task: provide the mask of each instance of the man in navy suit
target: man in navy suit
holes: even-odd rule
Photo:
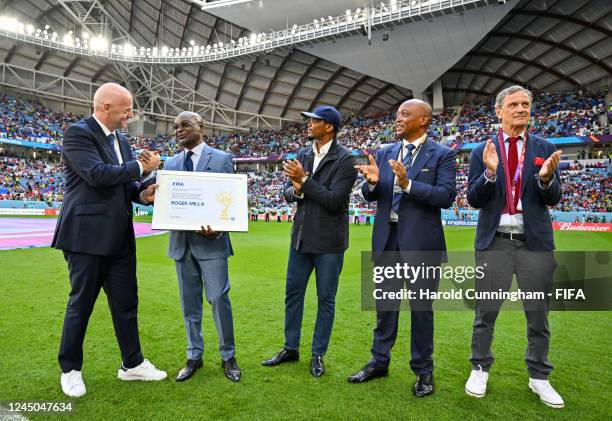
[[[221,364],[228,379],[235,382],[240,380],[241,372],[236,362],[232,310],[229,294],[228,257],[233,255],[229,234],[225,232],[215,232],[207,225],[197,232],[170,231],[168,254],[175,262],[188,345],[186,366],[179,371],[176,381],[184,381],[192,377],[196,370],[203,365],[204,340],[202,334],[202,312],[203,290],[210,305],[219,340],[219,351],[221,355]],[[235,173],[231,154],[212,148],[205,143],[203,135],[204,124],[200,116],[192,112],[182,112],[176,117],[174,125],[177,140],[184,150],[166,161],[164,168],[173,171]]]
[[[531,92],[521,86],[512,86],[500,92],[496,100],[496,115],[501,121],[501,127],[496,137],[475,148],[471,156],[468,184],[468,202],[472,207],[480,209],[475,242],[477,266],[486,267],[485,277],[476,280],[476,291],[509,291],[515,273],[521,291],[547,292],[552,285],[552,277],[555,267],[553,230],[548,206],[554,206],[560,201],[562,193],[559,174],[557,169],[561,153],[551,142],[528,133],[532,96]],[[548,358],[550,334],[547,317],[547,301],[528,300],[523,302],[527,324],[528,345],[525,359],[529,375],[529,387],[547,405],[558,409],[564,406],[563,400],[547,381],[553,367]],[[489,372],[494,359],[491,350],[495,321],[504,300],[478,300],[473,327],[471,364],[473,369],[465,387],[466,394],[480,398],[485,396]]]
[[[398,109],[395,124],[396,135],[403,141],[377,151],[376,159],[369,155],[369,165],[356,166],[368,181],[362,185],[363,197],[369,201],[377,201],[377,209],[372,238],[372,252],[376,265],[393,265],[399,251],[404,256],[411,256],[412,264],[439,265],[446,257],[446,247],[441,218],[441,209],[451,207],[456,195],[456,155],[454,151],[427,138],[426,133],[432,119],[432,108],[424,101],[413,99],[404,102]],[[433,342],[434,320],[431,300],[421,302],[411,301],[411,357],[410,366],[418,378],[412,390],[415,396],[422,397],[434,392],[433,365]],[[351,383],[361,383],[387,374],[390,361],[390,353],[397,336],[399,312],[399,304],[397,300],[392,303],[377,301],[377,320],[371,352],[373,357],[363,369],[347,379]],[[414,289],[437,290],[438,278],[432,277],[428,279],[417,279],[410,285]],[[399,291],[403,282],[391,282],[392,288]]]
[[[83,360],[83,343],[88,322],[100,289],[105,289],[122,358],[122,364],[117,377],[123,380],[163,380],[167,374],[157,369],[142,356],[138,332],[137,313],[138,308],[135,241],[132,219],[132,202],[147,203],[154,201],[155,184],[145,190],[139,183],[142,177],[158,168],[160,160],[159,155],[143,151],[138,161],[133,159],[130,146],[118,129],[126,129],[128,119],[132,117],[132,95],[124,88],[112,82],[101,86],[94,95],[94,112],[92,116],[76,123],[66,131],[62,145],[62,157],[66,183],[62,210],[57,223],[52,246],[63,251],[68,264],[71,288],[70,297],[67,305],[58,359],[62,370],[61,381],[62,390],[67,396],[78,397],[87,393],[81,372]]]

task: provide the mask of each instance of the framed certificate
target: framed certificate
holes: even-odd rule
[[[200,231],[201,226],[210,225],[214,231],[234,231],[247,232],[248,226],[247,176],[243,174],[173,171],[161,170],[156,173],[159,186],[156,191],[152,223],[152,229],[166,230]]]

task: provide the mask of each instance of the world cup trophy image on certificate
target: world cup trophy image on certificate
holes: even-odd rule
[[[174,171],[160,170],[157,176],[157,182],[159,186],[156,193],[152,224],[152,229],[171,230],[199,231],[203,225],[210,225],[214,231],[232,231],[247,232],[248,226],[247,175],[237,174]]]

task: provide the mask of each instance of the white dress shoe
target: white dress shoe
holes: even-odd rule
[[[146,359],[142,363],[134,368],[127,369],[122,366],[118,371],[118,378],[122,380],[129,381],[133,380],[148,381],[159,381],[164,379],[167,377],[167,373],[163,371],[159,370],[151,363]]]
[[[82,377],[81,371],[73,370],[68,373],[61,373],[61,384],[62,390],[64,394],[70,397],[80,397],[86,394],[86,388],[84,383]]]
[[[489,373],[484,371],[480,366],[478,370],[472,370],[470,376],[465,385],[465,392],[469,395],[477,398],[481,398],[485,396],[486,392],[487,384]]]
[[[529,388],[540,397],[541,401],[548,406],[554,408],[564,408],[564,402],[562,398],[554,389],[548,380],[542,380],[530,378],[529,381]]]

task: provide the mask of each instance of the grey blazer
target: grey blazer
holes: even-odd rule
[[[194,257],[200,260],[226,258],[233,255],[233,251],[228,233],[223,233],[221,237],[217,239],[210,239],[192,232],[184,231],[170,231],[169,238],[168,256],[175,260],[179,260],[184,256],[188,244]],[[203,172],[234,173],[233,161],[231,155],[227,153],[213,148],[205,144],[202,154],[194,171]],[[164,169],[175,171],[184,171],[184,165],[186,152],[184,151],[165,161]],[[202,221],[203,225],[207,221]]]

